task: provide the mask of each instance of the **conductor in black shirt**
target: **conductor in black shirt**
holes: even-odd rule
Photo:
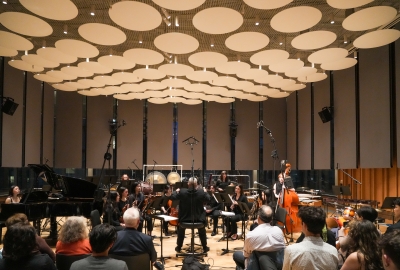
[[[204,209],[204,203],[210,200],[209,194],[202,189],[197,189],[197,178],[190,178],[188,182],[188,188],[177,189],[173,193],[171,197],[172,200],[180,200],[179,206],[178,223],[185,222],[197,222],[206,223],[206,213]],[[178,229],[177,246],[174,251],[180,252],[183,244],[185,232],[185,228],[179,226]],[[210,251],[207,245],[206,231],[204,227],[198,229],[199,236],[204,252]]]

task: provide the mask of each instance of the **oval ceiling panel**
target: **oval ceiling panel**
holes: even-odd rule
[[[240,32],[242,33],[237,33],[232,35],[225,40],[225,44],[229,49],[240,52],[247,52],[259,50],[267,46],[269,42],[269,40],[268,36],[262,33],[256,32]]]
[[[184,89],[189,90],[187,91],[200,92],[204,92],[206,88],[207,89],[211,87],[212,86],[205,84],[198,83],[196,84],[192,84],[184,87]]]
[[[224,63],[228,62],[228,58],[224,55],[220,53],[216,52],[198,52],[200,53],[191,54],[193,55],[189,56],[188,60],[192,65],[205,68],[213,68]]]
[[[64,40],[59,40],[55,42],[55,47],[59,50],[67,54],[81,58],[90,58],[95,57],[99,54],[99,50],[94,46],[86,42],[77,40],[69,39],[62,39]]]
[[[105,24],[97,23],[89,23],[81,25],[78,29],[78,33],[85,39],[93,43],[108,46],[113,45],[117,45],[122,43],[126,41],[126,36],[124,32],[117,28],[113,26]]]
[[[62,21],[74,19],[78,14],[78,10],[76,6],[72,1],[68,0],[56,0],[58,1],[50,0],[19,0],[20,2],[25,8],[33,13],[42,17],[54,20],[58,20]]]
[[[313,53],[308,57],[308,61],[311,63],[315,63],[320,64],[326,62],[330,62],[345,58],[348,54],[347,50],[343,48],[326,48],[328,49],[323,49]]]
[[[306,76],[317,72],[317,69],[312,67],[303,67],[297,70],[294,70],[286,72],[285,75],[288,77],[296,78],[302,76]]]
[[[199,43],[197,39],[189,35],[181,33],[171,32],[173,33],[168,33],[157,36],[154,41],[155,46],[160,50],[166,52],[174,54],[183,54],[190,53],[194,51],[199,47]]]
[[[306,88],[306,85],[304,84],[291,84],[293,85],[289,85],[281,88],[282,90],[287,91],[296,91]]]
[[[280,12],[273,16],[270,23],[272,28],[280,32],[286,33],[290,33],[299,32],[310,28],[314,26],[321,20],[322,16],[321,11],[316,8],[308,6],[298,6],[296,7],[289,8]]]
[[[59,70],[50,70],[52,71],[47,71],[46,74],[50,76],[64,80],[74,80],[78,77],[75,75],[73,75],[65,73]]]
[[[347,9],[359,7],[365,5],[374,1],[375,0],[354,0],[350,1],[346,0],[327,0],[328,5],[329,5],[332,7],[339,9]]]
[[[292,0],[270,0],[266,1],[254,0],[243,0],[246,4],[254,8],[259,9],[269,10],[270,9],[276,9],[284,6],[294,1]]]
[[[120,85],[122,82],[113,78],[112,76],[107,76],[109,75],[105,76],[101,75],[102,76],[97,76],[93,78],[96,82],[97,81],[101,83],[104,83],[106,85]]]
[[[313,31],[311,32],[305,33],[298,36],[293,39],[291,43],[292,46],[300,50],[312,50],[321,48],[329,45],[333,43],[336,39],[336,34],[332,32],[328,31]]]
[[[66,91],[76,91],[77,89],[78,88],[74,88],[74,87],[63,84],[53,84],[52,87],[59,90]]]
[[[395,8],[387,6],[375,6],[360,10],[356,12],[345,18],[342,24],[343,28],[344,28],[350,31],[363,31],[371,29],[376,28],[393,20],[397,14],[397,10]]]
[[[144,65],[155,65],[160,63],[164,61],[164,59],[163,55],[158,52],[155,51],[150,49],[138,48],[134,48],[128,50],[123,53],[123,57],[127,58],[130,61],[137,64]]]
[[[88,87],[103,87],[106,85],[103,83],[99,82],[92,79],[81,79],[77,81],[79,83]]]
[[[43,37],[51,35],[53,32],[53,28],[45,21],[35,16],[24,13],[18,12],[4,12],[0,14],[0,22],[3,26],[12,31],[20,34],[29,36],[38,37]]]
[[[14,49],[2,47],[0,47],[0,56],[9,57],[10,57],[14,56],[18,54],[18,51]]]
[[[193,68],[187,65],[181,64],[165,64],[160,66],[159,66],[158,70],[163,73],[172,76],[185,76],[193,72],[194,70]]]
[[[287,51],[276,49],[272,49],[270,50],[266,50],[256,53],[250,57],[250,62],[251,62],[256,65],[269,65],[285,60],[289,58],[289,54]]]
[[[178,87],[176,88],[183,87],[191,84],[190,83],[188,80],[173,78],[168,78],[170,79],[165,79],[160,82],[166,86],[171,87]]]
[[[250,88],[250,87],[254,86],[254,83],[253,83],[249,81],[236,81],[238,82],[234,82],[227,85],[227,87],[232,88],[230,89],[242,90],[246,88]]]
[[[52,76],[45,74],[35,74],[33,77],[38,80],[41,81],[49,83],[55,83],[62,82],[63,80],[59,78],[56,78]]]
[[[66,54],[55,48],[51,47],[47,47],[45,48],[41,48],[37,50],[37,54],[42,57],[50,61],[55,61],[59,63],[63,63],[68,64],[76,62],[78,58],[74,56]]]
[[[321,68],[325,70],[340,70],[349,68],[357,64],[357,60],[353,58],[344,58],[342,59],[337,61],[331,62],[329,62],[321,64]]]
[[[91,71],[87,70],[83,68],[72,66],[69,66],[61,68],[61,71],[65,73],[79,77],[89,77],[93,76],[94,73]]]
[[[121,56],[110,55],[106,55],[98,58],[98,62],[105,66],[109,67],[109,68],[121,70],[131,69],[135,67],[135,63],[132,62]]]
[[[202,5],[206,0],[189,0],[191,1],[183,0],[152,0],[153,2],[162,7],[167,9],[179,11],[190,10],[198,7]]]
[[[307,83],[312,82],[316,82],[321,81],[327,78],[327,75],[324,73],[315,73],[304,77],[300,77],[299,76],[298,81]]]
[[[220,76],[208,82],[211,84],[217,86],[227,86],[229,84],[234,83],[238,81],[238,79],[234,77],[224,76]]]
[[[198,81],[209,81],[214,79],[218,77],[218,74],[214,72],[198,70],[190,73],[187,75],[186,76],[189,80]]]
[[[10,60],[8,63],[9,65],[13,67],[24,71],[35,72],[40,72],[44,70],[44,68],[40,66],[33,65],[21,60]]]
[[[195,28],[202,32],[210,34],[223,34],[231,32],[237,30],[243,23],[243,16],[237,11],[229,8],[221,7],[215,7],[211,8],[205,9],[197,13],[193,18],[193,24]]]
[[[28,55],[24,55],[20,58],[24,61],[30,64],[40,66],[47,68],[54,68],[59,66],[59,63],[47,60],[43,58],[38,55],[34,54],[30,54]]]
[[[162,90],[167,88],[167,86],[166,86],[160,82],[154,81],[145,81],[147,82],[143,82],[139,84],[146,89],[153,90]]]
[[[250,69],[250,65],[248,63],[235,61],[231,61],[226,63],[225,63],[216,67],[215,69],[219,72],[225,74],[236,74]]]
[[[281,62],[276,63],[269,66],[269,69],[274,72],[281,73],[302,68],[304,66],[304,62],[300,60],[292,59],[288,59]]]
[[[139,78],[147,79],[151,80],[155,80],[163,78],[167,75],[166,74],[156,69],[150,68],[140,68],[142,69],[137,69],[132,72],[133,74]]]
[[[124,84],[119,87],[126,89],[129,92],[143,92],[147,89],[146,88],[139,84]]]
[[[267,84],[275,82],[283,79],[283,77],[278,75],[273,75],[271,74],[263,77],[259,77],[254,80],[257,83],[263,84]]]
[[[91,71],[94,73],[101,74],[105,74],[109,73],[113,71],[112,68],[107,67],[97,62],[89,61],[91,62],[80,62],[78,65],[78,67]]]
[[[236,75],[240,78],[248,80],[253,80],[259,77],[266,76],[268,75],[268,72],[266,70],[260,69],[252,68],[249,70],[247,70],[243,72],[241,72],[237,74]]]
[[[374,48],[386,45],[391,43],[397,40],[400,36],[400,31],[395,29],[381,29],[383,30],[378,30],[367,33],[359,37],[355,40],[354,40],[353,44],[355,47],[365,49],[370,48]]]
[[[128,83],[140,82],[143,79],[139,77],[130,72],[117,72],[112,74],[112,77],[118,80],[123,82]]]
[[[0,30],[0,46],[3,47],[11,49],[20,50],[30,50],[34,47],[32,42],[27,39],[20,36],[16,34]]]

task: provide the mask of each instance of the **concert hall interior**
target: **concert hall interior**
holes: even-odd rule
[[[367,205],[380,210],[386,198],[400,197],[400,2],[396,0],[359,0],[355,6],[340,0],[313,1],[299,0],[264,1],[258,0],[213,1],[209,0],[146,0],[140,1],[60,0],[59,7],[50,0],[7,0],[0,3],[0,118],[0,203],[4,204],[11,186],[20,186],[23,204],[78,198],[79,211],[67,209],[68,215],[83,214],[88,217],[94,202],[119,185],[121,177],[127,174],[129,188],[136,182],[143,182],[142,189],[157,196],[155,184],[174,185],[195,176],[202,187],[208,188],[218,180],[222,171],[226,170],[229,183],[242,185],[250,201],[257,197],[260,190],[272,190],[279,177],[288,167],[293,188],[299,194],[311,194],[304,199],[300,195],[300,204],[325,208],[328,216],[338,213],[338,204],[354,208]],[[209,238],[210,254],[216,257],[226,242],[211,245],[222,234],[220,229],[219,235]],[[174,256],[175,238],[165,239],[167,255]],[[235,267],[230,255],[214,264]],[[383,222],[392,223],[393,213],[383,210]],[[232,248],[243,246],[241,241],[232,241]],[[155,236],[160,232],[160,224],[155,223]]]

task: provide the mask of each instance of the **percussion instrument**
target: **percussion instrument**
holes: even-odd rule
[[[167,180],[165,176],[165,175],[160,172],[156,171],[153,171],[147,175],[145,179],[147,179],[144,181],[150,184],[167,184]]]
[[[355,212],[353,208],[351,207],[346,207],[344,211],[343,210],[343,215],[346,219],[346,217],[349,218],[353,218],[355,214]]]
[[[176,184],[174,183],[180,182],[181,178],[179,174],[180,173],[174,172],[170,172],[167,177],[168,183],[171,185]]]
[[[328,229],[338,228],[340,226],[337,219],[332,217],[328,217],[327,219],[326,217],[326,224]]]

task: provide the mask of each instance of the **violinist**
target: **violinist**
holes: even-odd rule
[[[118,204],[120,197],[119,193],[115,191],[110,191],[109,197],[108,198],[103,208],[104,209],[103,218],[103,223],[108,223],[113,226],[114,226],[117,231],[121,230],[123,229],[125,225],[124,224],[120,222],[121,213],[119,209]]]
[[[121,186],[120,188],[119,186],[118,192],[120,196],[120,201],[119,199],[118,206],[119,210],[123,215],[123,213],[127,208],[129,206],[128,201],[128,189],[125,187]]]
[[[141,213],[140,221],[139,225],[137,229],[138,231],[142,232],[144,219],[145,221],[146,219],[147,227],[147,234],[151,236],[153,228],[152,219],[144,213],[143,212],[144,208],[146,208],[147,204],[147,200],[144,195],[141,191],[141,183],[139,182],[135,182],[131,187],[131,194],[129,195],[128,202],[130,206],[130,207],[134,206],[138,208],[140,213]]]
[[[220,210],[222,210],[222,208],[221,204],[217,202],[216,198],[213,196],[209,196],[211,197],[209,202],[207,203],[206,208],[206,216],[211,216],[213,221],[213,230],[211,234],[211,236],[215,236],[217,231],[218,219],[218,218],[220,215]],[[210,190],[211,194],[214,194],[215,192],[215,187],[214,185],[210,185]]]
[[[123,174],[121,177],[121,181],[128,181],[129,180],[129,176],[127,174]]]
[[[249,203],[248,202],[247,198],[244,194],[242,185],[237,185],[235,188],[235,193],[232,197],[233,202],[231,206],[231,210],[236,214],[233,216],[228,216],[227,219],[227,237],[231,237],[232,241],[237,239],[237,222],[241,220],[244,220],[245,217],[239,206],[239,202]]]
[[[172,202],[170,199],[170,198],[172,194],[172,190],[170,186],[171,185],[166,185],[164,189],[164,193],[161,200],[160,204],[161,206],[161,210],[164,215],[169,215],[171,211]],[[163,222],[163,231],[165,236],[170,236],[169,232],[168,231],[168,226],[169,222]]]
[[[222,171],[220,176],[216,183],[216,190],[220,192],[223,192],[226,188],[226,187],[230,185],[230,181],[228,181],[227,175],[226,171]]]

